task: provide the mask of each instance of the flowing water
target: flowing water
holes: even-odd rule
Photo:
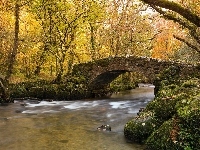
[[[93,99],[74,101],[54,101],[50,102],[44,101],[39,102],[35,100],[28,99],[23,101],[15,100],[15,102],[6,106],[0,106],[0,150],[141,150],[143,146],[127,142],[124,136],[123,131],[125,123],[135,116],[138,111],[141,107],[145,107],[148,102],[152,100],[154,96],[153,91],[153,87],[143,87],[128,91],[122,92],[117,94],[113,94],[110,99]],[[108,124],[112,127],[111,132],[107,131],[98,131],[97,127]]]

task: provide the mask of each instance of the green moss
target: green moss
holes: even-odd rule
[[[149,150],[176,150],[180,149],[180,146],[177,144],[176,143],[175,137],[172,136],[176,136],[175,132],[173,128],[173,120],[170,120],[165,122],[159,127],[159,129],[154,131],[148,138],[146,142],[147,148]]]
[[[131,141],[136,142],[142,143],[150,136],[153,131],[157,128],[158,124],[157,120],[153,117],[153,113],[151,112],[144,112],[139,115],[141,116],[136,117],[127,123],[124,128],[124,134],[127,139]]]
[[[149,129],[152,133],[148,136],[146,141],[147,149],[152,150],[168,149],[187,150],[195,150],[199,149],[200,145],[200,128],[199,124],[200,120],[200,79],[193,78],[189,80],[180,80],[176,83],[170,83],[165,80],[160,82],[160,88],[157,94],[155,99],[147,105],[145,111],[153,112],[154,116],[154,120],[156,120],[157,127],[153,130]],[[135,120],[129,121],[128,128],[126,128],[130,131],[125,131],[131,135],[135,134],[142,137],[142,135],[135,131],[141,128],[141,124],[135,125]],[[147,134],[151,132],[146,131]],[[141,140],[145,140],[144,138]]]
[[[87,91],[87,84],[85,79],[82,75],[79,79],[77,76],[75,76],[65,80],[65,83],[63,80],[61,83],[57,84],[52,83],[48,81],[40,80],[33,82],[25,82],[17,84],[10,85],[11,92],[11,96],[14,100],[14,98],[33,97],[43,99],[50,99],[65,100],[78,99],[85,98],[90,96]]]
[[[199,84],[198,80],[189,80],[185,82],[182,84],[182,87],[187,88],[191,88],[200,86],[199,85]]]
[[[199,125],[200,119],[200,95],[196,96],[188,100],[183,100],[181,104],[177,104],[176,108],[178,113],[178,117],[179,117],[183,125],[193,128],[199,128],[198,130],[200,131]]]

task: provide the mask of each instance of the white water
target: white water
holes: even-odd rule
[[[33,100],[19,101],[15,101],[15,103],[7,106],[0,106],[0,150],[34,150],[45,149],[52,150],[56,149],[71,150],[100,150],[104,149],[111,150],[142,150],[142,145],[127,143],[125,139],[124,140],[123,130],[125,123],[135,116],[138,111],[141,107],[145,107],[147,103],[153,99],[153,87],[142,87],[133,90],[114,94],[108,99],[83,100],[75,101],[54,101],[50,102],[44,101],[38,102]],[[112,128],[111,132],[98,132],[96,128],[104,124],[109,124]]]

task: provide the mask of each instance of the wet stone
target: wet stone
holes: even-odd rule
[[[98,126],[97,130],[102,131],[111,131],[111,126],[109,125],[103,125],[99,127]]]

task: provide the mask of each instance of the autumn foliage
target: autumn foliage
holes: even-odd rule
[[[145,5],[150,4],[155,1],[150,0],[140,0],[145,3],[138,1],[126,0],[113,0],[109,1],[105,0],[87,0],[83,1],[77,0],[68,1],[64,0],[60,1],[54,0],[2,0],[0,4],[0,70],[3,77],[7,74],[9,63],[13,65],[12,74],[9,78],[9,82],[20,82],[25,80],[41,78],[59,82],[64,75],[70,74],[74,64],[90,61],[107,57],[124,56],[128,57],[132,55],[145,56],[168,60],[172,58],[174,53],[184,44],[179,41],[184,42],[198,51],[198,30],[191,19],[191,23],[187,24],[187,17],[176,9],[176,7],[186,10],[194,17],[199,14],[199,0],[177,0],[173,2],[164,0],[157,1],[151,5]],[[15,11],[16,9],[16,4],[19,5],[19,29],[18,38],[15,39],[16,35],[15,24],[17,20]],[[14,40],[18,46],[16,55],[12,61],[8,61],[14,46]],[[167,6],[168,9],[159,9],[157,5],[164,8]],[[191,39],[186,42],[186,37]],[[170,18],[171,14],[171,21],[165,20]],[[170,10],[168,7],[173,7]]]
[[[168,60],[173,57],[174,53],[180,48],[181,44],[178,40],[175,39],[173,35],[179,33],[177,32],[181,32],[179,28],[175,23],[167,21],[163,19],[159,19],[159,20],[155,25],[155,29],[156,27],[157,32],[159,32],[155,39],[154,43],[153,44],[152,57],[155,58],[166,60]]]

